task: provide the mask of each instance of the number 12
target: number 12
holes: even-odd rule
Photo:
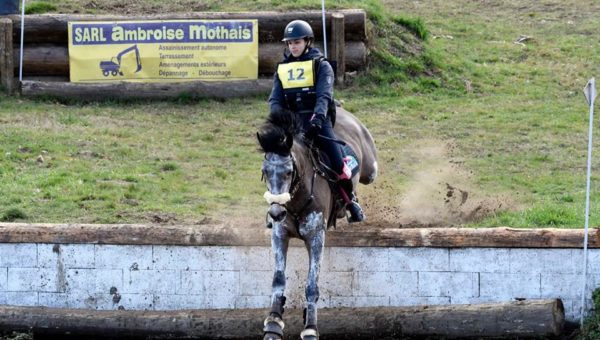
[[[304,80],[304,69],[302,68],[297,68],[296,70],[298,73],[298,75],[295,79],[294,76],[294,71],[295,70],[291,69],[287,72],[289,73],[288,81],[300,80]]]

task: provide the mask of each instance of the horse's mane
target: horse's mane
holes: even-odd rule
[[[299,126],[292,112],[285,110],[273,112],[268,116],[265,123],[261,127],[257,133],[257,135],[261,150],[266,153],[270,153],[270,152],[283,155],[289,154],[291,149],[293,137],[299,130]]]

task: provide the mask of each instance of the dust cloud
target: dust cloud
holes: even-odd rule
[[[403,156],[398,158],[397,162],[407,164],[387,164],[387,166],[405,168],[402,172],[406,178],[406,182],[400,187],[392,184],[385,174],[386,168],[382,169],[380,178],[371,186],[359,186],[359,197],[368,218],[364,225],[374,227],[452,227],[483,218],[502,210],[510,209],[515,205],[506,197],[485,195],[471,179],[472,174],[451,157],[452,143],[436,140],[424,140],[405,151]]]

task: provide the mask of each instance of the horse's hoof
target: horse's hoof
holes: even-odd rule
[[[282,338],[279,334],[271,333],[265,333],[263,339],[264,340],[282,340]]]
[[[283,336],[283,330],[285,325],[282,319],[278,316],[270,315],[264,321],[264,329],[263,327],[264,335],[263,340],[281,340]]]
[[[313,328],[305,328],[301,333],[301,339],[304,340],[318,340],[319,336],[319,335],[317,330]]]

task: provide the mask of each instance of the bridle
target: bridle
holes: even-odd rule
[[[290,215],[294,218],[296,222],[299,220],[299,216],[303,213],[314,200],[314,183],[318,172],[313,162],[313,175],[311,179],[310,191],[308,197],[299,210],[295,211],[291,209],[291,207],[289,203],[293,201],[295,195],[298,191],[301,186],[301,175],[298,169],[295,158],[291,153],[290,158],[283,162],[279,163],[275,165],[282,165],[286,164],[291,161],[292,163],[292,178],[289,191],[290,197],[290,201],[282,205]],[[266,182],[264,171],[263,170],[261,177],[261,181]],[[265,154],[265,160],[271,163],[274,163],[268,160],[267,160]]]

